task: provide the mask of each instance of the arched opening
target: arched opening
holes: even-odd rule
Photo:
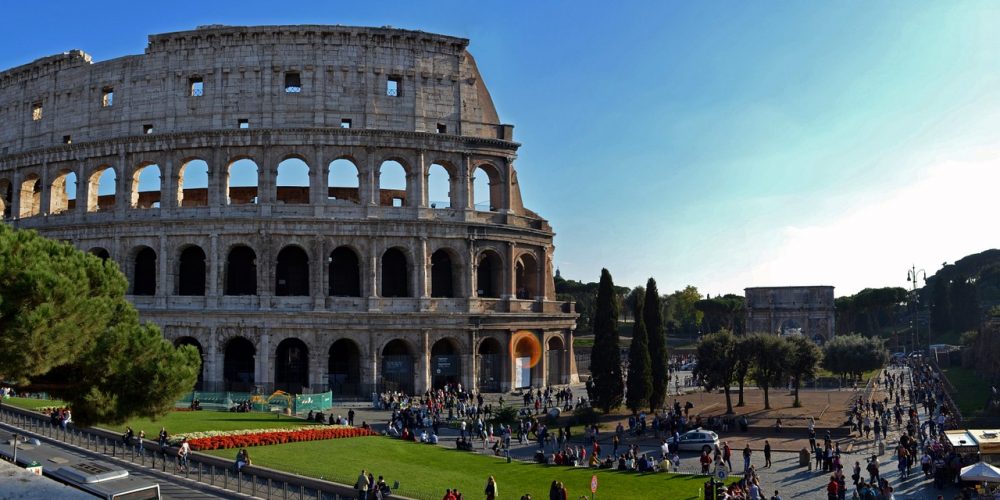
[[[304,250],[297,246],[287,246],[279,252],[277,258],[275,295],[280,296],[309,296],[309,261],[308,256]]]
[[[427,188],[428,190],[428,203],[431,208],[443,209],[452,207],[451,196],[452,191],[450,171],[442,165],[438,164],[432,164],[428,170]]]
[[[198,159],[193,159],[183,164],[180,170],[178,181],[179,185],[177,203],[178,207],[196,207],[208,205],[208,164],[204,160]]]
[[[485,298],[500,298],[502,283],[502,263],[498,254],[492,251],[484,251],[479,255],[479,259],[476,273],[477,281],[477,296]]]
[[[515,269],[515,282],[516,298],[524,300],[532,300],[538,296],[538,283],[539,279],[538,272],[538,266],[533,256],[529,254],[523,254],[518,260]]]
[[[398,161],[388,160],[381,164],[379,172],[379,205],[387,207],[402,207],[407,205],[407,173],[405,168]]]
[[[536,367],[541,357],[541,347],[538,340],[532,332],[520,332],[514,336],[514,346],[513,350],[514,362],[514,388],[530,387],[533,383],[536,373]]]
[[[293,157],[284,160],[278,164],[276,182],[276,199],[278,203],[291,204],[307,204],[310,202],[309,195],[309,174],[310,168],[302,159]]]
[[[75,208],[76,203],[77,183],[77,177],[76,173],[69,170],[63,170],[58,175],[50,188],[50,204],[49,211],[50,215],[55,215],[60,214]]]
[[[384,253],[382,257],[381,292],[381,297],[409,297],[410,295],[408,280],[408,265],[406,256],[399,248],[391,248]]]
[[[547,376],[546,380],[547,384],[562,384],[567,383],[567,379],[563,377],[564,372],[565,348],[563,341],[560,337],[551,337],[548,342]]]
[[[206,287],[206,254],[199,246],[189,246],[182,251],[179,259],[178,280],[178,295],[187,296],[201,296],[205,295]]]
[[[156,291],[157,257],[155,251],[149,247],[143,247],[135,253],[133,272],[133,290],[131,294],[141,296],[150,296],[155,295]]]
[[[258,204],[258,166],[254,161],[244,158],[235,161],[228,166],[226,177],[226,182],[227,204],[233,205],[254,204]]]
[[[491,336],[482,340],[479,345],[477,353],[479,357],[478,370],[478,387],[480,391],[487,392],[502,392],[503,354],[502,346],[499,341]]]
[[[799,336],[803,335],[804,331],[803,327],[799,322],[794,319],[788,319],[783,321],[780,327],[779,333],[784,336]]]
[[[480,211],[496,211],[500,209],[499,202],[502,198],[502,184],[499,172],[491,165],[486,164],[478,166],[474,171],[473,174],[472,184],[474,205],[475,210]]]
[[[195,347],[198,351],[200,360],[203,360],[194,389],[194,390],[199,391],[203,390],[204,374],[205,369],[203,348],[198,340],[192,337],[186,336],[175,340],[174,345],[178,347],[185,345],[190,345]]]
[[[388,343],[382,350],[381,378],[380,391],[400,391],[406,394],[412,394],[414,387],[414,363],[412,351],[404,340],[397,339]]]
[[[361,395],[360,376],[361,354],[359,347],[354,341],[347,339],[340,339],[333,343],[329,349],[328,372],[328,380],[329,388],[334,395],[347,396]]]
[[[355,164],[349,160],[341,158],[330,163],[328,177],[328,200],[340,200],[350,202],[356,204],[360,203],[359,190],[359,171]]]
[[[341,246],[335,249],[329,256],[329,296],[361,297],[360,283],[360,271],[359,260],[356,253],[348,247]]]
[[[8,179],[0,179],[0,218],[5,219],[9,219],[11,216],[11,202],[13,194],[12,185],[11,181]]]
[[[455,275],[459,273],[453,273],[453,265],[451,257],[447,250],[441,249],[433,253],[431,259],[431,297],[455,297],[457,288],[455,281]]]
[[[280,342],[277,347],[275,361],[275,389],[295,394],[301,394],[304,388],[309,388],[308,348],[302,341],[296,338],[289,338]]]
[[[113,209],[116,205],[117,183],[117,175],[115,169],[109,166],[102,166],[92,173],[88,182],[88,189],[87,212],[95,212],[109,210]]]
[[[89,250],[89,253],[99,258],[103,261],[109,260],[110,256],[108,250],[100,247],[94,247]]]
[[[254,345],[248,340],[242,337],[234,337],[227,342],[224,354],[224,364],[223,375],[224,389],[228,391],[251,392],[255,386],[255,357],[256,351]]]
[[[38,174],[30,174],[21,182],[20,197],[19,217],[23,218],[35,216],[40,214],[41,204],[41,182]]]
[[[160,208],[161,194],[161,174],[159,166],[155,164],[147,164],[140,167],[134,171],[132,179],[132,186],[130,196],[130,207],[143,209],[154,208]]]
[[[431,349],[431,362],[432,388],[436,389],[445,387],[446,384],[456,385],[461,383],[461,360],[459,347],[454,339],[449,339],[445,338],[434,343]]]
[[[256,256],[255,252],[247,246],[240,245],[233,248],[227,257],[224,295],[257,295],[257,279]]]

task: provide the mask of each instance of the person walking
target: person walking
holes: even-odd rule
[[[492,475],[488,477],[484,492],[487,500],[496,500],[498,493],[498,486],[494,477]]]
[[[750,469],[752,452],[749,446],[749,442],[747,442],[743,451],[744,465],[744,475]]]
[[[771,457],[771,446],[768,440],[765,440],[764,448],[763,450],[765,461],[765,468],[770,468],[772,464]]]
[[[178,469],[182,468],[186,473],[188,470],[188,456],[190,452],[190,446],[187,440],[187,438],[183,438],[179,448],[178,455]]]

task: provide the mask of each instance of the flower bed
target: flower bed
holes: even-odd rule
[[[374,436],[379,434],[371,430],[347,426],[313,426],[293,429],[265,429],[219,432],[206,432],[175,436],[173,442],[178,442],[180,438],[186,437],[191,448],[195,450],[211,450],[273,445],[293,442]]]

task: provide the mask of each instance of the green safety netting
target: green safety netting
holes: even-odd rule
[[[329,392],[321,393],[296,395],[294,401],[294,413],[304,413],[310,411],[323,411],[332,408],[333,404],[333,397],[332,392],[328,391]]]
[[[186,395],[175,403],[175,407],[190,407],[193,400],[197,399],[203,409],[218,409],[227,410],[242,401],[247,401],[251,399],[250,393],[244,392],[206,392],[194,391]]]

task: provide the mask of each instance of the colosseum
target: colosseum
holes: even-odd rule
[[[501,122],[465,39],[400,29],[310,25],[245,27],[215,25],[149,37],[146,52],[96,63],[78,49],[0,72],[0,211],[7,224],[32,229],[118,264],[129,281],[129,297],[143,318],[160,326],[166,339],[198,347],[204,361],[198,387],[204,390],[317,392],[331,390],[335,396],[367,398],[372,391],[418,392],[456,382],[486,392],[569,383],[577,379],[572,345],[575,320],[572,304],[556,301],[552,274],[553,232],[547,221],[523,206],[514,165],[519,144],[513,141],[513,126]]]

